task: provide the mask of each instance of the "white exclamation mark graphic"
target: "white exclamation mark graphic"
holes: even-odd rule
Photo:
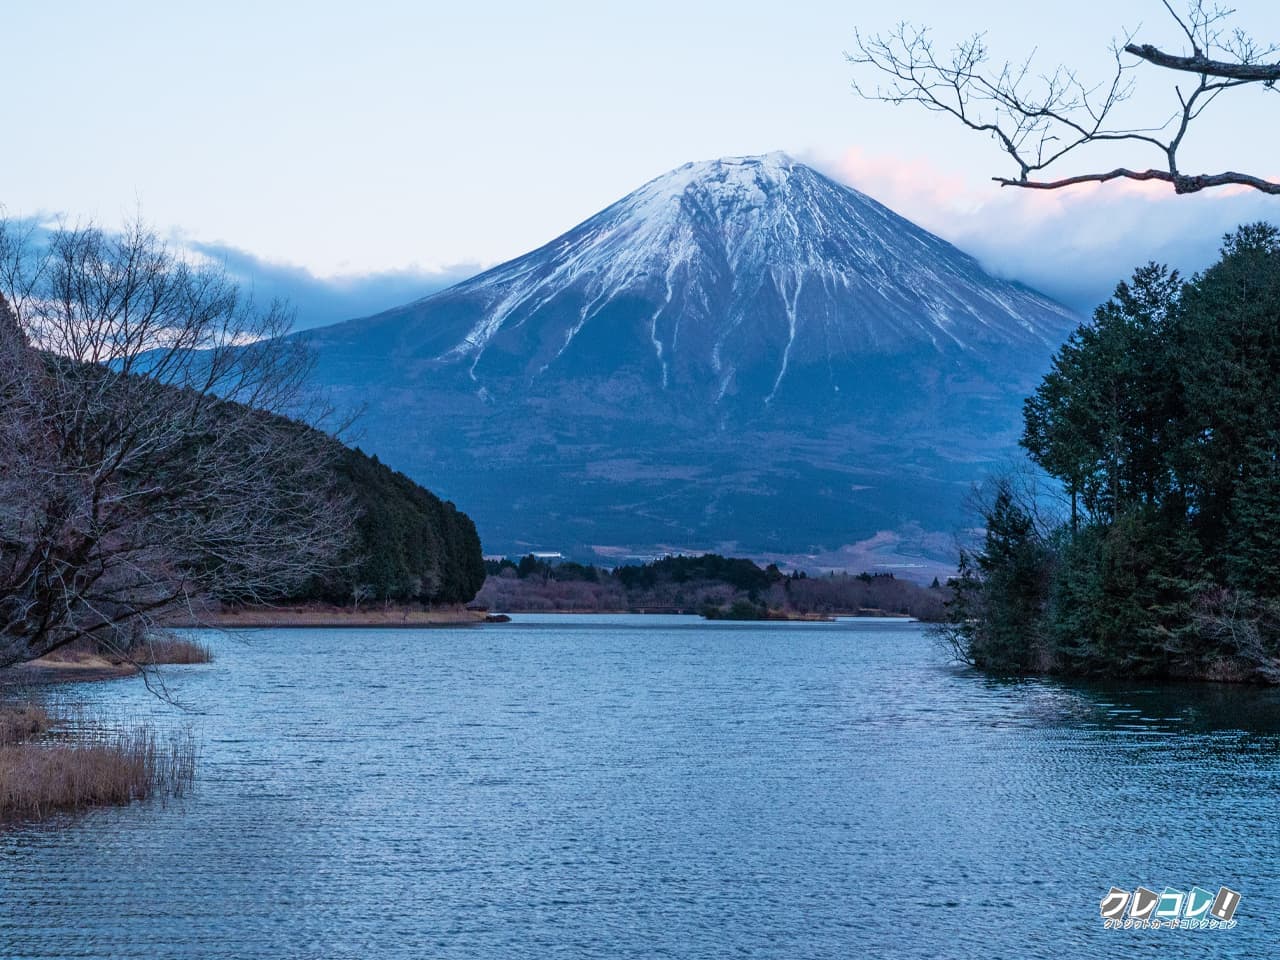
[[[1232,918],[1240,900],[1240,893],[1225,887],[1221,887],[1219,892],[1210,911],[1211,916],[1221,921],[1227,921]]]

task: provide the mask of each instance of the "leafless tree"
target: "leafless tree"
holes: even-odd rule
[[[1001,185],[1050,190],[1081,183],[1126,179],[1166,181],[1181,195],[1228,184],[1244,185],[1269,194],[1280,194],[1280,183],[1245,173],[1185,174],[1178,167],[1178,152],[1193,121],[1223,92],[1252,83],[1272,90],[1280,75],[1277,45],[1261,45],[1227,23],[1233,12],[1195,0],[1183,15],[1167,0],[1160,0],[1185,37],[1186,50],[1174,54],[1139,42],[1131,35],[1113,43],[1114,69],[1107,81],[1087,83],[1072,68],[1060,66],[1050,74],[1035,74],[1031,60],[993,64],[983,34],[976,34],[944,54],[936,49],[928,30],[903,23],[890,33],[868,37],[858,34],[848,61],[882,79],[874,89],[855,81],[855,90],[864,97],[894,104],[911,103],[952,116],[971,129],[989,135],[1016,165],[1017,176],[992,178]],[[1113,124],[1120,106],[1135,90],[1135,70],[1145,64],[1161,68],[1184,81],[1173,86],[1177,105],[1147,127]],[[1043,172],[1084,148],[1105,143],[1124,144],[1157,151],[1161,166],[1144,169],[1118,168],[1042,180]]]
[[[284,416],[299,413],[310,358],[287,337],[291,314],[278,302],[259,310],[222,271],[186,261],[137,223],[116,235],[94,228],[59,228],[44,236],[12,222],[0,221],[0,668],[25,661],[86,638],[124,654],[159,620],[196,611],[209,598],[255,603],[279,597],[334,562],[350,535],[349,510],[333,490],[333,440]]]
[[[1226,666],[1242,673],[1249,679],[1271,684],[1280,684],[1280,652],[1276,638],[1280,636],[1280,605],[1225,588],[1216,588],[1198,598],[1193,615],[1198,632],[1218,650],[1233,658],[1236,663]]]

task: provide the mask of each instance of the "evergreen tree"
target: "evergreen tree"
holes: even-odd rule
[[[1232,499],[1225,563],[1226,583],[1265,598],[1280,598],[1280,436],[1273,432],[1264,440],[1250,446]]]
[[[983,549],[975,558],[976,572],[972,577],[981,580],[981,605],[971,637],[969,656],[975,664],[992,669],[1021,672],[1034,669],[1041,659],[1042,649],[1039,635],[1040,619],[1046,592],[1046,558],[1031,513],[1018,502],[1010,483],[1003,481],[997,483],[992,505],[987,514]],[[963,586],[970,591],[974,587],[971,581]]]
[[[485,570],[479,539],[473,521],[449,502],[442,500],[404,475],[393,470],[358,449],[342,449],[335,469],[339,492],[349,498],[356,512],[356,541],[339,571],[311,581],[295,596],[277,598],[282,602],[293,600],[321,600],[344,604],[357,594],[365,600],[434,603],[464,603],[470,601],[483,585]]]
[[[1171,445],[1169,430],[1184,418],[1172,344],[1180,284],[1177,273],[1153,264],[1136,271],[1130,283],[1120,283],[1112,299],[1095,311],[1093,322],[1078,329],[1056,355],[1050,372],[1025,404],[1023,444],[1035,462],[1063,483],[1072,499],[1072,524],[1078,526],[1078,508],[1087,511],[1092,518],[1107,521],[1134,503],[1162,503],[1172,488],[1166,455]]]
[[[1233,511],[1251,509],[1247,503],[1237,503],[1236,494],[1250,464],[1257,468],[1266,451],[1267,437],[1280,421],[1280,232],[1268,224],[1251,224],[1225,239],[1222,258],[1188,285],[1183,297],[1182,321],[1179,339],[1182,357],[1180,374],[1188,408],[1186,439],[1178,453],[1178,464],[1188,490],[1196,529],[1214,576],[1225,580]],[[1245,495],[1245,501],[1256,499],[1256,491]]]

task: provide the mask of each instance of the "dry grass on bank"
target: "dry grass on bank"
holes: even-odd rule
[[[180,796],[189,790],[194,778],[195,746],[191,734],[177,735],[163,743],[151,726],[140,725],[88,736],[81,740],[33,740],[51,725],[42,708],[28,706],[15,708],[0,707],[0,823],[7,819],[36,819],[58,811],[77,810],[96,805],[124,804],[156,795]],[[15,739],[5,739],[11,732]]]
[[[170,626],[217,627],[232,629],[256,628],[399,627],[450,626],[483,623],[486,613],[456,605],[425,608],[415,605],[369,605],[357,608],[315,603],[283,607],[230,607],[204,613],[190,623],[175,621]]]
[[[213,659],[211,648],[207,645],[198,641],[175,636],[158,636],[145,641],[130,652],[130,658],[139,665],[144,666],[175,664],[204,664],[211,663]]]
[[[90,672],[104,676],[124,676],[133,673],[139,667],[175,664],[207,664],[213,661],[212,649],[206,644],[172,634],[162,632],[141,640],[125,653],[100,650],[90,642],[81,642],[58,649],[42,658],[24,666],[29,670],[48,672],[61,671],[65,674],[64,679],[80,679],[80,674]]]

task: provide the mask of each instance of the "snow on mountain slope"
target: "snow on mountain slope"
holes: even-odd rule
[[[1073,320],[1064,309],[1031,291],[987,275],[973,259],[869,198],[781,154],[688,164],[652,181],[545,246],[424,300],[351,325],[362,336],[441,365],[460,364],[478,385],[509,375],[529,382],[565,371],[599,373],[627,364],[646,368],[659,387],[713,385],[713,400],[738,391],[770,403],[798,368],[823,364],[830,390],[841,387],[837,366],[869,357],[926,351],[953,356],[1012,346],[1042,349],[1056,342]]]

